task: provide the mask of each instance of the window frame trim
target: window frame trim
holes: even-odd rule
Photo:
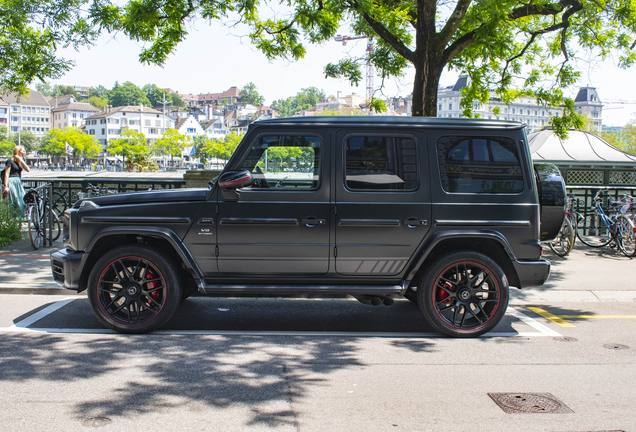
[[[341,142],[342,146],[342,173],[343,187],[346,192],[355,194],[356,193],[381,193],[383,194],[392,193],[411,194],[419,190],[421,186],[421,177],[420,172],[421,158],[418,139],[414,134],[404,133],[398,133],[396,134],[384,132],[350,132],[343,137]],[[346,164],[347,160],[347,140],[353,136],[374,136],[398,138],[409,138],[413,140],[415,144],[415,152],[416,178],[417,176],[416,187],[412,189],[352,189],[347,184]]]

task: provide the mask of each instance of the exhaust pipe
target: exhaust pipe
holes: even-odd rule
[[[358,295],[353,297],[360,302],[364,304],[375,306],[383,305],[390,306],[394,304],[394,300],[392,298],[366,295]]]

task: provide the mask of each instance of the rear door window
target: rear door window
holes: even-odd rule
[[[523,191],[524,185],[519,153],[517,144],[511,138],[499,137],[494,138],[488,137],[446,136],[439,139],[437,146],[442,186],[446,192],[457,193],[519,193]]]

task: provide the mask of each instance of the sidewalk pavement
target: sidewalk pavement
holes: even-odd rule
[[[555,301],[587,301],[592,302],[615,301],[636,301],[636,283],[634,279],[636,260],[628,258],[608,247],[597,249],[590,248],[577,242],[574,249],[568,257],[561,258],[553,254],[548,247],[544,245],[544,257],[552,262],[551,276],[547,283],[540,287],[520,290],[511,289],[511,303],[549,303]],[[61,287],[54,282],[50,266],[50,253],[64,247],[60,238],[50,246],[42,247],[37,251],[33,249],[27,233],[25,238],[0,250],[0,293],[43,294],[69,295],[75,293]]]

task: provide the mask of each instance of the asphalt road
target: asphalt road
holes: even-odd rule
[[[94,319],[85,295],[0,294],[0,431],[82,431],[93,428],[109,431],[504,431],[526,432],[636,431],[636,290],[633,281],[634,262],[610,251],[578,248],[568,260],[554,257],[551,281],[540,289],[514,291],[507,315],[497,328],[485,337],[469,340],[443,338],[427,326],[417,308],[404,299],[391,307],[372,307],[350,300],[191,298],[184,302],[173,319],[160,331],[148,335],[124,336],[107,331]],[[16,292],[45,293],[44,273],[32,272],[37,282],[4,283],[3,288]],[[15,272],[27,257],[4,256]],[[41,290],[24,289],[29,283]],[[510,414],[501,407],[517,409]],[[38,256],[30,264],[36,269]]]
[[[514,301],[504,321],[487,337],[469,340],[443,338],[428,329],[415,306],[403,300],[390,307],[370,307],[351,300],[293,300],[192,298],[185,301],[175,318],[158,333],[134,336],[118,335],[103,329],[93,317],[85,296],[1,295],[0,326],[0,426],[1,431],[80,431],[92,426],[111,431],[268,431],[583,431],[636,430],[636,319],[634,302],[565,302],[555,303]],[[494,400],[511,394],[504,402],[527,400],[532,413],[506,413]],[[542,317],[533,307],[562,318],[561,324]]]

